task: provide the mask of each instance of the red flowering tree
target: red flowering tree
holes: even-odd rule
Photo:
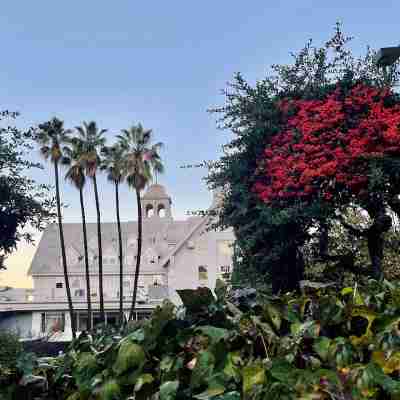
[[[335,210],[349,204],[356,204],[364,208],[373,220],[372,226],[365,230],[360,230],[348,224],[346,226],[354,235],[367,237],[373,275],[377,277],[381,275],[381,264],[383,256],[383,234],[391,228],[391,219],[387,212],[390,206],[396,211],[400,189],[399,171],[394,168],[400,159],[400,98],[387,88],[381,88],[364,83],[350,84],[338,84],[321,99],[294,99],[286,98],[280,101],[278,106],[281,110],[283,122],[281,131],[273,136],[265,149],[257,170],[257,179],[253,189],[264,202],[272,206],[283,207],[300,201],[306,204],[318,201]]]
[[[388,215],[390,209],[400,216],[400,203],[398,194],[400,185],[400,166],[398,146],[399,100],[389,89],[400,81],[399,62],[385,71],[376,66],[374,50],[369,49],[362,57],[355,57],[347,46],[351,38],[345,36],[337,23],[334,35],[319,48],[310,41],[298,52],[293,54],[293,63],[272,66],[268,75],[253,85],[238,73],[225,90],[225,104],[212,110],[219,116],[219,126],[234,134],[216,168],[211,170],[207,179],[212,188],[223,188],[224,198],[215,226],[219,228],[233,227],[235,235],[234,279],[238,283],[271,284],[274,293],[298,289],[306,267],[321,263],[337,276],[344,277],[341,271],[350,270],[357,274],[365,272],[364,264],[357,255],[359,249],[355,243],[367,241],[374,274],[380,276],[384,234],[390,227],[391,221]],[[354,206],[363,212],[370,225],[351,225],[346,217],[348,209]],[[338,225],[347,231],[348,246],[332,246],[335,241],[334,228]],[[367,240],[353,240],[355,235]]]

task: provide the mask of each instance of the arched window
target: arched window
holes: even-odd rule
[[[201,281],[207,281],[208,279],[208,270],[206,266],[202,265],[198,267],[198,279]]]
[[[166,216],[166,210],[164,205],[162,204],[161,203],[158,207],[157,214],[158,212],[158,217],[163,218]]]
[[[146,217],[149,218],[153,216],[154,214],[154,209],[152,205],[150,204],[149,203],[146,207]]]

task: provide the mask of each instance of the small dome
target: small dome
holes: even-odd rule
[[[153,184],[148,187],[148,188],[146,192],[143,196],[142,198],[145,199],[164,199],[169,197],[166,191],[165,187],[159,184]]]

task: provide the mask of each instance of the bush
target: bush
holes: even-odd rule
[[[15,370],[18,357],[20,356],[23,350],[22,345],[19,340],[19,336],[11,331],[4,330],[0,330],[0,370],[6,370],[6,369],[11,371]]]
[[[242,399],[399,399],[400,392],[400,283],[370,281],[367,287],[348,287],[341,289],[315,284],[304,289],[301,295],[287,293],[281,296],[260,295],[251,290],[229,293],[221,284],[216,290],[216,298],[208,288],[179,291],[185,307],[185,316],[178,318],[173,305],[169,303],[156,309],[151,319],[134,324],[122,336],[116,332],[94,336],[80,335],[65,355],[52,359],[40,360],[38,370],[50,377],[52,389],[61,398],[78,399],[129,399],[158,399],[162,400],[191,399],[237,400]]]

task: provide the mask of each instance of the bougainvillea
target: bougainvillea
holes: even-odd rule
[[[265,203],[290,201],[294,199],[310,200],[318,198],[328,201],[356,196],[361,198],[368,195],[368,188],[370,184],[369,173],[371,161],[389,157],[400,156],[400,100],[391,90],[379,88],[360,83],[349,88],[339,85],[323,99],[302,100],[283,99],[279,105],[284,123],[282,131],[273,137],[265,150],[258,169],[258,179],[253,188]]]

